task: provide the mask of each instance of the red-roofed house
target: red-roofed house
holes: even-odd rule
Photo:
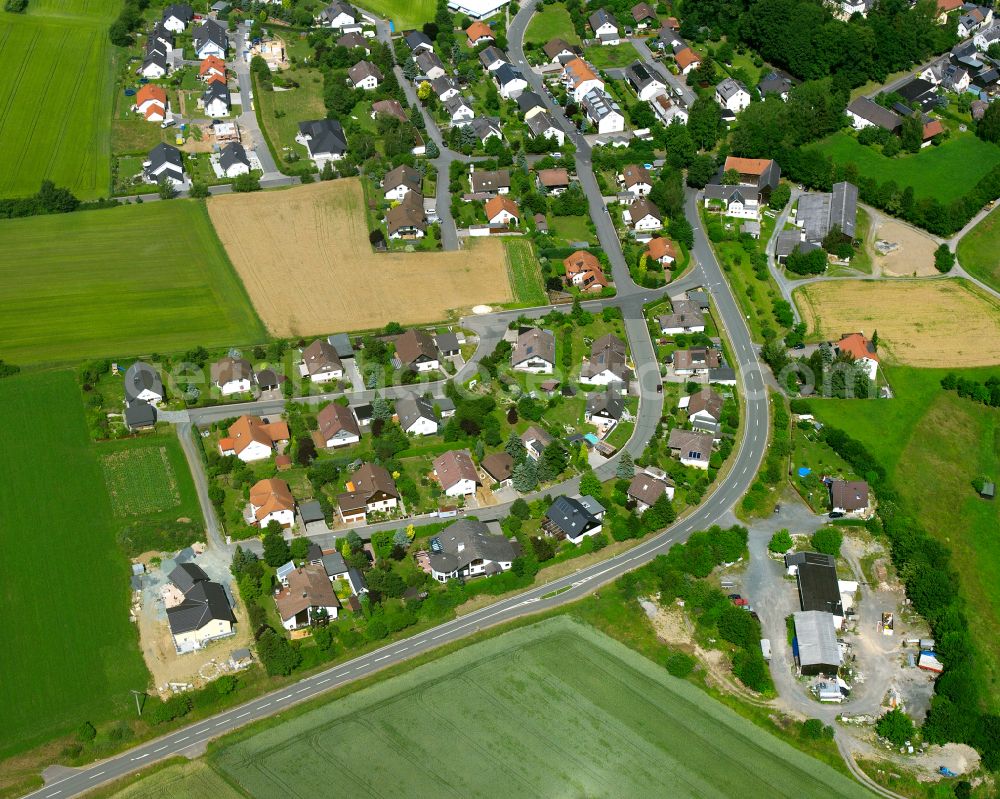
[[[879,363],[879,358],[873,343],[861,333],[850,333],[843,336],[835,346],[837,352],[845,354],[864,367],[868,373],[871,380],[875,380]]]
[[[225,62],[220,58],[211,54],[205,58],[201,63],[199,67],[199,78],[204,82],[209,83],[218,80],[225,80],[226,74]]]
[[[135,107],[136,111],[144,116],[147,121],[160,122],[165,119],[168,106],[167,96],[164,88],[155,84],[147,83],[137,91]]]
[[[678,253],[675,245],[669,238],[658,237],[650,240],[648,244],[647,255],[650,260],[654,260],[662,265],[667,266],[674,263],[678,257]]]
[[[602,287],[607,285],[607,280],[600,262],[594,255],[582,250],[573,253],[564,260],[566,282],[585,290],[589,289],[598,290]]]
[[[466,30],[467,39],[470,47],[474,47],[483,42],[493,42],[495,39],[492,29],[485,23],[480,21],[474,21]]]
[[[498,196],[487,200],[485,204],[485,211],[487,219],[490,224],[509,225],[512,223],[516,226],[519,222],[519,208],[515,202],[506,197]]]
[[[940,120],[932,119],[923,124],[923,134],[922,147],[926,147],[932,144],[932,140],[936,136],[940,135],[945,131]]]

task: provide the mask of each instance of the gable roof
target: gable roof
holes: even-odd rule
[[[196,50],[201,43],[209,42],[216,44],[223,49],[228,49],[228,37],[225,28],[213,19],[205,19],[199,27],[194,30],[192,37]]]
[[[433,462],[433,469],[443,489],[447,490],[463,480],[470,480],[477,484],[481,483],[479,476],[468,450],[452,450],[439,455]]]
[[[564,72],[571,82],[574,87],[579,86],[589,80],[599,80],[596,74],[582,58],[577,57],[568,61],[564,67]]]
[[[212,364],[211,373],[212,382],[221,385],[232,381],[247,380],[253,380],[253,370],[249,361],[244,358],[238,358],[231,356],[227,356]]]
[[[870,122],[877,126],[887,130],[894,131],[901,126],[902,120],[896,113],[885,108],[866,97],[861,96],[851,102],[847,107],[847,112]]]
[[[165,89],[157,84],[147,83],[140,87],[135,97],[135,102],[138,107],[149,100],[158,103],[165,108],[167,103],[167,97]]]
[[[516,203],[507,197],[503,196],[497,196],[486,201],[485,206],[485,211],[487,219],[491,221],[504,210],[516,218],[520,219],[520,212]]]
[[[595,514],[577,499],[560,494],[545,513],[545,519],[561,532],[572,538],[577,538],[582,533],[596,526],[600,523]]]
[[[399,203],[391,207],[386,213],[385,217],[387,229],[390,235],[403,230],[415,229],[425,231],[427,226],[424,210],[422,194],[418,191],[409,191]]]
[[[234,141],[226,144],[221,148],[220,155],[220,165],[224,171],[237,164],[243,164],[250,168],[250,161],[242,144]]]
[[[480,139],[484,141],[492,135],[502,135],[499,118],[493,117],[477,117],[470,122],[470,126]]]
[[[855,360],[866,359],[879,361],[878,354],[870,339],[866,338],[862,333],[854,332],[856,333],[845,334],[836,345],[837,350],[850,356]]]
[[[460,570],[475,560],[487,560],[493,562],[512,562],[517,555],[512,543],[503,535],[492,533],[484,522],[472,519],[460,519],[447,527],[436,536],[440,551],[431,551],[429,558],[433,569],[440,573],[450,573]]]
[[[605,24],[609,24],[617,29],[618,25],[617,21],[613,15],[605,9],[602,8],[595,11],[589,16],[588,21],[592,29],[596,32],[599,28]]]
[[[571,45],[561,38],[553,38],[543,46],[543,50],[550,60],[555,58],[565,52],[573,53],[574,51]]]
[[[377,115],[384,115],[394,117],[402,121],[407,121],[406,113],[397,99],[387,99],[385,100],[379,100],[373,103],[372,108],[373,112]]]
[[[400,496],[394,480],[391,475],[384,467],[370,463],[365,463],[350,476],[349,482],[353,487],[353,491],[362,495],[366,501],[378,493],[384,494],[398,499]]]
[[[404,33],[404,39],[411,52],[419,47],[429,48],[433,48],[433,44],[430,38],[424,32],[417,30],[409,30]]]
[[[720,82],[716,87],[716,91],[718,95],[727,101],[741,92],[749,94],[748,90],[744,84],[731,77],[727,77]]]
[[[641,62],[636,61],[627,67],[625,73],[626,78],[638,91],[650,84],[656,82],[662,85],[663,83],[659,76],[653,73]]]
[[[396,401],[395,408],[401,428],[406,431],[414,424],[421,419],[426,419],[437,422],[437,418],[432,403],[424,397],[416,396],[407,396]]]
[[[669,432],[668,447],[672,450],[678,450],[680,457],[703,462],[709,462],[712,453],[713,441],[712,435],[675,428]]]
[[[151,391],[160,397],[164,396],[162,380],[158,372],[151,365],[137,360],[126,371],[124,377],[124,390],[126,402],[131,402],[136,400],[139,394],[146,390]]]
[[[623,184],[627,189],[640,184],[651,185],[651,178],[649,172],[645,167],[635,164],[631,164],[623,167]]]
[[[607,390],[590,394],[587,400],[586,410],[588,414],[602,416],[616,420],[620,419],[624,410],[624,400],[619,392],[610,386]]]
[[[510,454],[504,451],[488,454],[481,460],[481,468],[497,482],[502,482],[511,478],[513,470],[514,462]]]
[[[353,83],[357,84],[370,77],[374,77],[379,82],[384,80],[383,74],[374,63],[363,59],[348,69],[348,74]]]
[[[451,116],[455,116],[456,113],[463,108],[468,108],[471,110],[471,105],[460,95],[454,95],[445,100],[443,104],[446,109]]]
[[[195,584],[201,581],[207,581],[210,579],[206,572],[197,564],[189,562],[179,564],[169,573],[168,577],[173,584],[183,593],[187,593]]]
[[[609,94],[602,89],[594,88],[589,91],[582,99],[582,103],[589,116],[598,121],[614,114],[622,115],[620,107],[615,99]]]
[[[685,47],[674,54],[675,61],[681,69],[684,69],[695,64],[700,64],[700,57],[689,47]]]
[[[310,152],[314,154],[344,154],[347,149],[347,142],[343,127],[339,121],[334,119],[321,119],[299,122],[299,128],[300,134],[310,138],[309,146]]]
[[[501,88],[517,80],[524,80],[520,71],[515,67],[509,63],[505,62],[500,65],[493,73],[494,79]]]
[[[631,10],[631,14],[634,20],[638,23],[645,19],[657,19],[657,15],[655,10],[648,2],[640,2],[633,6]]]
[[[294,510],[295,502],[287,481],[275,478],[261,480],[250,487],[249,500],[254,509],[255,518],[260,521],[271,513],[290,510]]]
[[[438,360],[439,352],[433,338],[425,329],[411,328],[395,338],[396,354],[401,362],[406,365],[413,364],[421,358],[428,360]]]
[[[399,187],[404,186],[409,190],[419,192],[422,186],[422,176],[416,169],[406,164],[403,164],[388,172],[383,179],[383,190],[388,191]]]
[[[283,421],[265,423],[259,416],[244,414],[237,419],[228,429],[228,436],[219,442],[221,450],[232,450],[238,455],[253,443],[259,443],[273,450],[276,442],[290,440],[290,434],[287,424]]]
[[[540,95],[533,91],[529,90],[521,93],[516,100],[519,110],[524,114],[536,108],[540,108],[544,111],[546,107]]]
[[[335,437],[339,432],[344,431],[360,437],[361,433],[355,416],[351,409],[337,403],[331,403],[320,410],[317,416],[318,431],[325,442]]]
[[[526,123],[533,136],[540,136],[545,134],[550,130],[554,128],[558,131],[562,131],[557,126],[548,111],[544,111],[532,115],[526,119]]]
[[[287,587],[281,589],[275,596],[275,602],[280,616],[284,621],[311,607],[341,607],[325,568],[321,565],[309,565],[293,570],[287,577]]]
[[[581,372],[581,378],[589,378],[608,371],[623,381],[628,379],[629,373],[626,363],[626,350],[624,342],[612,334],[607,334],[593,342],[589,359],[584,363]]]
[[[680,299],[673,301],[672,313],[659,316],[657,320],[663,330],[677,327],[696,327],[704,325],[704,316],[702,311],[693,301]]]
[[[148,171],[152,173],[156,171],[160,167],[164,165],[170,166],[178,173],[183,173],[183,161],[181,153],[177,148],[162,142],[157,145],[149,152],[148,157],[150,164]]]
[[[511,184],[510,177],[510,171],[506,169],[492,171],[482,170],[477,170],[470,173],[470,185],[474,193],[496,191],[503,188],[509,188]]]
[[[509,63],[509,60],[505,52],[493,45],[483,49],[479,54],[479,59],[483,66],[487,68],[498,62]]]
[[[648,506],[652,506],[667,490],[671,485],[666,478],[660,478],[652,475],[645,471],[641,471],[634,476],[627,491],[627,495]]]
[[[367,50],[367,43],[364,36],[360,33],[356,31],[351,31],[339,37],[336,41],[336,45],[350,49],[361,47]]]
[[[721,412],[724,400],[722,396],[709,387],[705,387],[696,393],[689,396],[689,400],[687,410],[689,416],[703,412],[708,413],[714,420],[718,421],[721,417]]]
[[[555,364],[555,337],[551,331],[541,329],[537,327],[533,327],[519,334],[512,352],[512,365],[516,366],[520,363],[536,358],[550,364]]]
[[[205,580],[197,582],[186,594],[183,603],[166,610],[167,618],[172,634],[177,635],[201,629],[215,619],[235,623],[236,620],[223,586],[216,582]]]
[[[646,197],[640,197],[633,201],[629,207],[630,218],[633,224],[648,215],[658,220],[662,221],[662,214],[656,205]]]
[[[165,7],[162,16],[162,20],[166,20],[173,17],[185,23],[191,22],[194,15],[192,7],[188,4],[184,3],[172,4]]]
[[[425,74],[436,68],[444,69],[444,64],[435,52],[423,50],[415,57],[415,62],[419,70]]]
[[[224,74],[226,70],[225,62],[217,56],[213,55],[209,55],[200,62],[199,69],[199,75],[202,76],[207,72],[214,70]]]

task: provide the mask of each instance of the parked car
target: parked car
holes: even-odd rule
[[[727,596],[731,600],[738,600],[742,598],[740,594],[736,593],[732,593]]]
[[[749,600],[742,598],[733,600],[733,604],[739,607],[749,607]]]

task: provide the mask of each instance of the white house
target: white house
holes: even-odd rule
[[[626,224],[639,234],[661,229],[663,225],[662,220],[662,215],[656,205],[646,197],[640,197],[633,201],[629,207],[623,212],[623,218]]]
[[[562,75],[562,81],[572,93],[574,102],[581,103],[587,94],[596,89],[603,91],[605,84],[582,58],[573,58],[565,64]]]
[[[548,139],[554,142],[558,147],[562,147],[565,141],[565,134],[563,130],[554,124],[554,120],[548,112],[543,112],[534,114],[525,120],[528,127],[533,137],[539,137]]]
[[[211,365],[211,376],[213,385],[219,388],[223,396],[227,396],[250,391],[255,381],[255,376],[251,364],[245,359],[228,356]]]
[[[361,433],[358,421],[351,408],[334,402],[321,409],[317,415],[317,429],[312,436],[315,443],[322,448],[328,449],[351,445],[360,441]]]
[[[720,422],[723,403],[723,397],[708,386],[694,394],[682,397],[679,402],[679,407],[687,412],[689,421],[695,426],[700,425],[714,426]]]
[[[472,460],[470,453],[466,450],[453,450],[444,453],[433,460],[433,473],[438,480],[445,495],[453,498],[470,496],[474,495],[480,482],[479,474]]]
[[[224,59],[228,49],[228,36],[224,27],[213,19],[206,19],[192,34],[194,50],[198,59],[202,60],[211,55]]]
[[[313,382],[321,383],[341,379],[344,374],[343,365],[334,347],[327,341],[323,339],[318,339],[300,350],[302,359],[299,365],[299,372],[302,377],[307,377]]]
[[[666,90],[666,86],[655,73],[650,70],[646,65],[640,62],[635,62],[626,69],[625,78],[632,87],[641,101],[648,101]]]
[[[162,180],[166,180],[176,187],[184,185],[186,180],[183,165],[182,155],[178,149],[162,142],[151,150],[146,160],[143,164],[143,171],[145,180],[150,183],[158,183]]]
[[[241,143],[233,141],[226,144],[221,148],[219,159],[220,168],[224,176],[228,178],[234,178],[240,175],[249,173],[251,169],[251,164],[245,149]]]
[[[186,27],[193,19],[193,11],[190,5],[186,4],[173,4],[166,7],[163,12],[161,21],[164,28],[174,33],[180,33],[184,31]]]
[[[343,31],[360,30],[360,13],[347,2],[335,2],[324,9],[320,14],[318,20],[321,25]]]
[[[182,654],[200,649],[212,641],[233,635],[236,620],[224,588],[221,584],[211,581],[201,567],[193,563],[184,563],[175,568],[169,575],[171,581],[183,595],[183,601],[166,609],[166,615],[176,652]]]
[[[459,126],[465,125],[475,117],[475,112],[469,103],[459,95],[456,94],[443,103],[445,108],[449,114],[452,125]]]
[[[615,133],[624,131],[625,123],[625,118],[617,102],[606,92],[602,89],[594,89],[587,93],[583,98],[582,102],[583,108],[588,118],[593,124],[599,134]]]
[[[756,187],[715,184],[709,184],[704,191],[704,203],[706,207],[721,206],[726,216],[734,218],[756,220],[760,218],[761,202],[760,192]]]
[[[635,164],[631,164],[624,167],[622,172],[621,179],[622,186],[625,192],[635,197],[647,196],[652,191],[652,186],[650,174],[646,168]]]
[[[275,451],[278,445],[289,441],[290,437],[288,426],[284,421],[267,422],[257,415],[243,414],[227,429],[227,436],[219,440],[219,452],[224,456],[234,455],[242,461],[246,463],[269,459]]]
[[[341,606],[327,572],[321,564],[308,564],[292,571],[286,577],[286,584],[275,595],[275,603],[284,628],[289,631],[326,623],[336,619]]]
[[[704,470],[709,468],[713,444],[712,435],[675,428],[670,433],[668,440],[668,445],[673,455],[677,456],[683,465]]]
[[[555,355],[555,341],[554,334],[550,331],[535,327],[524,331],[519,334],[512,352],[511,363],[513,369],[536,374],[550,374],[554,371]]]
[[[657,117],[663,124],[668,126],[676,120],[680,124],[686,125],[688,121],[689,115],[687,111],[679,102],[675,102],[671,97],[664,93],[654,96],[650,102],[652,108]]]
[[[164,395],[163,385],[160,376],[153,367],[144,362],[136,361],[126,370],[123,381],[126,405],[136,401],[143,401],[155,406],[162,402]]]
[[[469,578],[494,574],[509,570],[516,556],[513,544],[502,535],[491,532],[485,523],[471,519],[460,519],[434,537],[429,558],[432,578],[445,583],[448,579]]]
[[[660,316],[657,320],[664,335],[670,335],[705,332],[705,320],[702,310],[694,303],[685,299],[673,300],[673,309],[672,313]]]
[[[165,76],[168,72],[168,63],[164,54],[157,52],[147,54],[137,73],[141,76],[151,80],[159,79]]]
[[[616,45],[620,43],[619,27],[616,19],[611,13],[602,8],[592,13],[588,19],[590,26],[594,33],[595,37],[599,40],[602,45]]]
[[[422,178],[419,172],[411,166],[403,164],[387,173],[383,180],[382,187],[384,198],[389,201],[401,201],[410,192],[420,192],[422,184]]]
[[[507,197],[501,196],[496,196],[487,200],[485,204],[485,211],[488,222],[492,225],[502,225],[506,226],[518,224],[520,212],[516,203]]]
[[[492,72],[493,78],[497,85],[500,96],[506,99],[515,99],[527,89],[527,82],[523,77],[519,70],[509,64],[504,63]]]
[[[729,76],[717,85],[715,92],[715,99],[719,105],[735,114],[740,112],[750,104],[751,96],[745,85]]]
[[[349,79],[354,88],[368,91],[376,89],[380,83],[384,79],[381,72],[376,65],[368,61],[362,60],[351,67],[348,71]]]
[[[396,356],[401,365],[418,372],[436,371],[440,369],[440,353],[433,338],[426,330],[411,328],[395,338]]]
[[[431,401],[422,397],[406,397],[397,401],[395,408],[399,424],[402,430],[408,434],[419,436],[432,435],[438,433],[438,421]]]
[[[202,95],[200,99],[202,107],[206,115],[212,117],[216,117],[229,115],[231,106],[231,96],[228,87],[224,81],[216,81],[209,84],[207,89]]]
[[[339,161],[344,157],[347,151],[346,136],[340,121],[332,119],[322,119],[302,122],[299,123],[299,132],[296,136],[296,141],[305,146],[309,153],[310,157],[318,168],[322,168],[328,161]]]
[[[648,467],[635,475],[628,489],[627,496],[635,502],[636,513],[640,515],[650,508],[662,495],[666,494],[668,499],[672,501],[675,493],[675,488],[665,472],[653,467]]]
[[[434,92],[442,103],[446,102],[452,98],[457,96],[461,93],[454,81],[449,76],[443,76],[431,81],[431,86]]]
[[[254,523],[264,530],[272,521],[276,521],[284,528],[291,528],[295,522],[295,502],[287,482],[276,478],[259,480],[250,488],[249,499],[250,512]]]
[[[344,523],[366,522],[368,513],[390,513],[399,507],[400,494],[390,473],[383,467],[365,462],[346,482],[346,491],[337,497],[338,511]]]

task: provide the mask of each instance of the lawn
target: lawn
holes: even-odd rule
[[[570,44],[580,44],[580,39],[575,30],[570,16],[564,3],[558,2],[538,7],[542,9],[534,14],[525,32],[525,42],[543,45],[553,38],[561,38]]]
[[[0,358],[16,363],[63,363],[84,358],[182,350],[199,345],[207,347],[248,344],[261,341],[267,336],[213,229],[203,202],[175,200],[57,216],[0,221],[0,304],[6,310],[0,318]]]
[[[434,0],[365,0],[359,7],[385,17],[393,22],[395,31],[413,28],[420,29],[423,24],[434,19],[436,6]]]
[[[626,42],[621,44],[608,46],[597,45],[586,48],[585,55],[587,60],[599,69],[620,68],[625,67],[639,59],[638,53],[631,43]]]
[[[4,607],[0,629],[6,642],[0,686],[0,725],[5,730],[0,757],[29,748],[51,737],[67,733],[85,720],[97,722],[127,713],[133,702],[129,690],[146,688],[148,676],[139,651],[136,633],[128,618],[129,566],[115,545],[113,513],[96,448],[89,442],[79,387],[71,371],[58,371],[13,377],[0,381],[0,450],[3,454],[3,479],[0,483],[0,582]]]
[[[307,159],[307,149],[295,141],[299,122],[325,118],[326,110],[323,100],[323,77],[319,70],[298,65],[283,71],[282,76],[299,83],[299,87],[284,91],[266,91],[255,82],[255,98],[257,105],[257,115],[271,144],[276,158],[287,162],[287,155],[294,153],[301,159]]]
[[[959,241],[957,252],[959,262],[969,273],[995,289],[1000,289],[1000,215],[995,210],[982,220]]]
[[[114,65],[113,50],[107,37],[107,25],[120,5],[112,0],[71,0],[65,3],[45,0],[39,4],[29,3],[29,13],[13,15],[0,10],[0,72],[6,76],[0,84],[0,151],[7,156],[0,172],[0,197],[24,196],[36,193],[43,178],[68,188],[84,200],[108,195],[110,187],[110,135]]]
[[[547,297],[541,276],[540,267],[531,242],[517,239],[505,239],[504,242],[510,282],[517,303],[529,307],[547,304]]]
[[[839,164],[854,163],[861,174],[876,179],[880,184],[893,179],[901,187],[912,186],[917,197],[933,197],[945,204],[965,195],[975,183],[1000,162],[1000,147],[981,140],[971,133],[952,132],[952,137],[938,147],[930,146],[915,154],[903,154],[889,159],[872,147],[860,145],[854,135],[842,130],[819,142],[815,147]]]
[[[590,230],[588,217],[582,216],[551,216],[548,221],[552,233],[568,242],[591,241],[595,239],[595,234]]]
[[[1000,477],[1000,454],[995,443],[1000,435],[1000,410],[976,404],[940,388],[939,381],[947,371],[896,367],[886,370],[897,399],[885,401],[825,400],[812,402],[810,407],[819,420],[843,429],[863,442],[886,468],[893,487],[900,493],[907,511],[950,547],[963,592],[981,633],[977,637],[986,656],[984,670],[990,696],[996,696],[1000,681],[1000,544],[995,534],[1000,525],[1000,505],[978,498],[971,483],[980,476]],[[985,380],[996,368],[961,371],[969,379]]]
[[[717,795],[824,797],[868,797],[862,787],[764,732],[687,683],[669,677],[661,667],[590,628],[561,618],[522,628],[472,646],[284,722],[273,724],[209,755],[211,763],[252,797],[285,795],[292,779],[296,795],[318,794],[334,781],[343,793],[356,796],[648,796],[695,797]],[[378,751],[378,769],[356,767],[370,761],[372,751]]]

